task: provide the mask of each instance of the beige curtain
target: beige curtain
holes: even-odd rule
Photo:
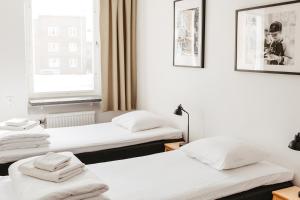
[[[137,0],[100,0],[100,26],[101,48],[101,54],[102,84],[101,83],[102,91],[102,101],[101,106],[103,111],[115,111],[119,110],[124,111],[132,110],[136,108],[137,77],[136,66],[136,24],[137,4]]]

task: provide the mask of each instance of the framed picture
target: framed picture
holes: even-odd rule
[[[300,53],[296,53],[300,51],[300,0],[293,1],[256,7],[238,10],[236,12],[236,49],[235,70],[239,71],[291,74],[296,74],[300,75]]]
[[[205,21],[205,0],[175,0],[174,3],[174,35],[173,58],[173,65],[179,67],[193,67],[204,68],[204,59]]]

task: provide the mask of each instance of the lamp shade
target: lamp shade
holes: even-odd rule
[[[183,108],[181,104],[180,104],[174,112],[175,115],[182,116],[182,112]]]
[[[295,137],[293,141],[290,142],[289,147],[289,148],[293,150],[300,151],[300,133],[298,133]]]

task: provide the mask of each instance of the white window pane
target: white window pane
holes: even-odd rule
[[[76,58],[72,58],[69,60],[69,64],[70,68],[77,68],[78,66],[78,59]]]
[[[59,50],[59,44],[54,42],[50,42],[49,44],[48,42],[48,52],[58,52]]]
[[[93,75],[56,75],[54,70],[53,75],[49,76],[50,75],[34,75],[34,77],[33,81],[37,83],[40,83],[35,85],[35,90],[38,91],[44,92],[51,91],[59,92],[72,91],[79,91],[77,90],[83,91],[87,91],[94,87]]]
[[[32,0],[32,26],[33,60],[33,93],[45,93],[87,91],[93,91],[95,88],[94,52],[95,45],[94,26],[94,0]]]
[[[49,68],[60,68],[60,59],[58,58],[51,58],[48,60],[48,64]]]
[[[53,26],[49,26],[48,29],[48,36],[50,37],[54,37],[58,35],[58,27]]]
[[[77,43],[69,43],[69,51],[72,52],[77,52],[78,51],[78,47]]]
[[[68,31],[69,37],[77,37],[77,29],[78,31],[77,27],[69,27]]]

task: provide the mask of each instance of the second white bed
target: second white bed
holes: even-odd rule
[[[125,160],[90,165],[87,167],[110,187],[109,191],[104,194],[103,199],[120,200],[200,200],[210,200],[220,198],[249,190],[260,186],[286,182],[293,180],[293,173],[286,169],[268,162],[262,162],[232,170],[218,171],[198,161],[186,156],[181,150]],[[9,177],[4,177],[0,179],[0,194],[3,199],[16,200],[14,196],[14,192],[11,187],[11,183]]]
[[[74,127],[60,128],[46,129],[46,132],[50,134],[50,146],[41,148],[31,149],[20,149],[4,151],[0,151],[0,164],[12,162],[25,158],[38,155],[44,154],[51,151],[54,152],[70,151],[76,154],[97,151],[114,148],[122,147],[156,141],[164,140],[181,139],[182,137],[182,131],[169,127],[156,128],[135,133],[133,133],[112,123],[104,123],[100,124],[96,124],[84,126]]]

